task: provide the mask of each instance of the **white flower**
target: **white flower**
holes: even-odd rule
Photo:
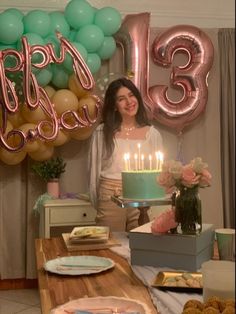
[[[175,180],[177,180],[181,178],[182,176],[182,170],[183,166],[182,166],[181,162],[173,160],[171,160],[169,166],[169,171],[172,175]]]
[[[203,169],[206,169],[208,166],[208,164],[203,162],[201,157],[197,157],[193,159],[190,163],[193,169],[196,173],[202,173]]]

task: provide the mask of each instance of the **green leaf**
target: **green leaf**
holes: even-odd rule
[[[66,163],[64,162],[63,158],[59,157],[55,157],[57,158],[52,158],[46,161],[40,162],[35,163],[31,168],[33,171],[43,179],[46,181],[50,181],[52,179],[59,179],[61,175],[61,174],[65,172]]]

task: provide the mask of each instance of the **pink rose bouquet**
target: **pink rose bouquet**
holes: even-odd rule
[[[211,175],[207,168],[208,166],[199,156],[188,163],[184,165],[181,162],[173,160],[164,162],[162,171],[157,178],[158,184],[166,189],[166,193],[172,193],[172,199],[174,203],[173,211],[175,215],[174,221],[181,227],[181,232],[185,234],[196,234],[201,232],[202,228],[201,205],[201,201],[198,194],[198,189],[210,186],[211,182]],[[171,224],[171,219],[163,215],[160,219],[153,224],[153,231],[165,231],[167,228],[168,219]],[[168,228],[172,229],[172,227],[168,226]]]
[[[200,157],[198,157],[194,159],[188,164],[184,165],[178,161],[172,160],[164,162],[162,171],[160,175],[158,176],[157,180],[160,185],[165,188],[167,193],[171,193],[177,188],[184,187],[189,188],[198,187],[202,188],[210,186],[211,182],[211,173],[207,170],[208,166],[206,163],[204,163]]]

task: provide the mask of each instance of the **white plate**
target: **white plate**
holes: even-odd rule
[[[62,275],[87,275],[101,272],[107,270],[111,268],[115,265],[114,261],[108,258],[96,256],[84,256],[72,256],[62,257],[47,261],[44,265],[45,270],[50,272]]]
[[[85,226],[83,227],[75,227],[72,231],[69,237],[70,242],[73,243],[89,243],[100,242],[104,242],[108,241],[109,237],[109,227],[101,226]]]
[[[113,313],[117,313],[120,309],[120,313],[123,309],[124,313],[126,312],[137,312],[140,314],[150,314],[150,311],[146,305],[138,301],[133,299],[113,297],[112,295],[108,297],[84,298],[79,299],[71,301],[52,310],[50,314],[64,314],[68,312],[75,313],[80,310],[89,311],[95,311],[99,309],[110,310],[112,312],[103,312],[105,313],[112,314],[113,309]]]

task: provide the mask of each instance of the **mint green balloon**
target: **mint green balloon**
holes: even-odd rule
[[[99,71],[99,70],[101,66],[101,60],[99,56],[97,55],[99,54],[93,53],[88,53],[87,64],[92,74],[93,74]]]
[[[51,65],[46,66],[48,67],[42,69],[36,74],[36,78],[39,85],[43,87],[44,87],[49,84],[50,80],[51,82],[52,77],[53,73],[52,75]]]
[[[24,27],[22,21],[13,14],[8,12],[4,12],[0,14],[0,43],[5,44],[13,44],[17,42],[21,37],[23,33]]]
[[[69,2],[65,8],[64,13],[66,19],[69,25],[73,28],[77,30],[81,27],[85,25],[93,23],[94,17],[94,10],[93,8],[87,1],[83,0],[73,0]]]
[[[119,29],[121,25],[121,14],[115,9],[111,7],[105,7],[100,9],[95,13],[94,24],[101,28],[105,36],[110,36],[116,33]]]
[[[100,57],[102,60],[106,60],[111,58],[114,53],[116,49],[116,43],[115,39],[111,36],[105,36],[104,39],[102,46],[98,49],[97,53]]]
[[[70,32],[67,38],[68,38],[69,41],[73,42],[75,39],[75,35],[76,37],[77,31],[75,30],[70,30]]]
[[[51,21],[48,13],[44,11],[40,10],[32,10],[25,15],[23,19],[24,27],[24,33],[34,33],[40,35],[41,37],[45,37],[49,34],[51,25]]]
[[[77,42],[72,42],[71,44],[75,47],[80,54],[84,60],[86,64],[88,54],[87,50],[84,47],[84,46]],[[65,62],[64,60],[63,65],[68,72],[69,70],[69,74],[70,73],[74,72],[73,67],[73,61],[71,55],[68,53],[66,53]]]
[[[97,26],[93,24],[89,24],[82,27],[81,28],[77,33],[75,37],[75,41],[79,42],[86,48],[88,52],[95,52],[100,48],[102,44],[104,39],[104,35],[101,29]]]
[[[6,12],[7,12],[12,14],[21,20],[23,19],[24,15],[19,9],[15,8],[9,8],[3,11]]]
[[[6,57],[4,61],[4,67],[12,68],[16,66],[17,62],[14,56],[10,56],[10,55]],[[13,45],[6,45],[0,44],[0,51],[8,49],[12,49],[16,50],[16,45],[12,44]]]
[[[60,57],[60,42],[59,40],[55,35],[51,34],[49,35],[45,38],[44,39],[45,44],[47,44],[51,43],[53,45],[53,49],[55,53],[56,56],[59,57]]]
[[[67,38],[69,35],[70,31],[70,27],[65,18],[63,13],[56,11],[55,12],[51,12],[49,15],[51,20],[51,26],[50,33],[55,35],[55,31],[56,31],[60,32],[63,36]]]
[[[67,88],[68,86],[69,74],[64,70],[63,66],[55,64],[52,64],[52,72],[53,74],[51,82],[55,87],[60,89],[63,88]]]
[[[28,44],[31,46],[35,45],[39,45],[44,46],[45,44],[45,43],[43,39],[40,35],[33,33],[27,33],[23,35],[23,36],[27,38]],[[32,62],[34,63],[38,63],[42,61],[42,57],[39,53],[35,53],[32,57]],[[17,43],[17,50],[21,51],[22,49],[22,43],[20,39]]]

